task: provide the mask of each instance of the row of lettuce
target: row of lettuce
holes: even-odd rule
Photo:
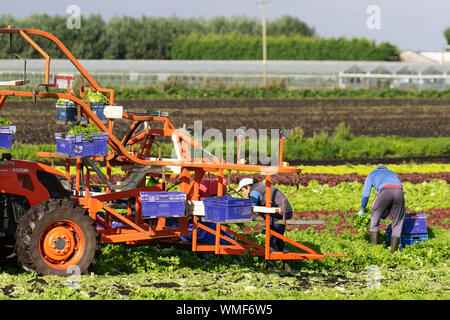
[[[309,138],[305,138],[300,135],[296,135],[295,133],[287,138],[284,144],[284,161],[291,161],[338,160],[347,159],[349,163],[363,159],[369,161],[372,159],[382,159],[404,158],[437,157],[448,157],[450,154],[450,137],[418,138],[408,138],[396,136],[378,137],[359,136],[346,140],[341,140],[333,136],[327,136],[326,133],[316,135]],[[36,152],[56,152],[56,146],[52,144],[42,144],[36,145],[17,142],[3,152],[10,152],[14,158],[37,161]],[[222,146],[213,145],[213,142],[204,142],[204,145],[217,156],[221,155],[225,158],[227,154],[227,148],[237,151],[237,141],[230,144]],[[254,150],[249,148],[249,142],[246,138],[246,159],[251,160],[250,151],[258,153],[252,153],[255,157],[263,155],[271,157],[270,147],[265,150]],[[163,157],[171,157],[173,154],[173,147],[170,143],[161,144],[162,150]],[[81,129],[70,130],[75,133],[86,132]]]
[[[335,99],[339,98],[360,99],[379,99],[386,98],[393,99],[450,99],[450,89],[436,90],[438,89],[425,89],[421,90],[411,89],[382,88],[376,89],[354,88],[327,88],[323,89],[303,88],[289,88],[286,86],[285,79],[281,78],[278,82],[271,82],[265,87],[249,87],[241,85],[234,85],[214,84],[205,82],[201,85],[196,86],[188,85],[182,76],[170,78],[160,85],[140,87],[122,86],[112,87],[115,93],[115,100],[132,99],[201,99],[207,98],[212,99],[319,99]],[[11,96],[7,100],[29,100],[29,97]],[[24,90],[29,91],[31,87],[24,86]],[[446,100],[441,103],[446,104]],[[55,92],[59,91],[55,88]]]
[[[393,89],[389,88],[379,89],[371,89],[333,88],[321,89],[299,88],[295,89],[286,87],[285,82],[281,80],[276,83],[271,83],[266,87],[224,86],[216,85],[188,86],[182,77],[167,80],[163,85],[142,87],[134,87],[126,86],[113,88],[115,92],[116,99],[155,99],[206,98],[216,99],[229,98],[252,98],[256,99],[265,98],[278,98],[297,99],[309,98],[313,99],[332,98],[386,98],[409,99],[413,98],[428,99],[450,99],[450,89],[441,90],[431,89],[418,90],[412,89]]]

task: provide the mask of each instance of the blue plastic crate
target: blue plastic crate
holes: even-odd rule
[[[107,118],[105,116],[103,110],[104,112],[105,104],[103,103],[91,103],[91,109],[102,122],[106,122],[107,120]]]
[[[252,204],[253,203],[251,199],[236,198],[232,197],[225,196],[221,197],[211,197],[203,198],[203,202],[205,210],[205,221],[228,223],[251,222]]]
[[[420,213],[414,213],[410,214],[406,214],[405,217],[403,226],[402,230],[402,234],[422,234],[427,233],[426,214]]]
[[[417,242],[420,242],[425,241],[429,238],[427,233],[425,234],[417,234],[401,235],[399,243],[401,247],[402,248],[403,248],[408,245],[412,245]],[[388,246],[390,246],[391,240],[391,234],[390,230],[386,229],[386,242]]]
[[[92,141],[87,140],[84,135],[68,135],[64,133],[55,133],[55,136],[57,148],[57,152],[69,157],[78,157],[99,156],[103,156],[107,155],[107,145],[108,133],[88,134],[92,137]]]
[[[119,228],[127,226],[124,223],[111,219],[110,224],[112,228]],[[112,201],[113,204],[116,204],[127,205],[128,200],[123,199],[120,199]],[[135,200],[133,197],[131,200],[131,216],[134,217],[135,215]],[[103,219],[104,219],[104,215],[101,211],[96,214],[98,215]],[[99,227],[102,229],[104,229],[102,225],[98,223],[97,222],[97,227]],[[74,190],[76,185],[72,184],[71,185],[72,190]],[[84,185],[80,186],[81,190],[84,190]],[[122,216],[126,216],[128,214],[124,213],[121,213]],[[91,191],[92,187],[90,187]]]
[[[74,102],[70,101],[71,102],[60,103],[62,104],[56,104],[57,112],[57,118],[58,122],[66,124],[78,123],[78,118],[77,107]],[[91,109],[102,122],[106,122],[107,118],[105,117],[103,112],[105,107],[105,103],[91,103]],[[87,123],[87,119],[82,113],[81,115],[80,123]]]
[[[0,126],[0,148],[11,149],[13,141],[13,138],[16,131],[16,127],[14,126]]]
[[[120,228],[125,226],[126,225],[122,223],[113,219],[111,219],[110,223],[110,227],[113,228]],[[97,215],[103,220],[105,220],[105,216],[104,215],[102,212],[98,212]],[[97,222],[96,225],[99,228],[103,230],[105,229],[101,224]]]
[[[178,217],[185,216],[185,210],[186,194],[183,192],[140,192],[140,196],[142,204],[142,213],[143,217]]]

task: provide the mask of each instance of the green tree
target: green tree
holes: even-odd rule
[[[0,25],[5,26],[9,25],[13,28],[32,29],[38,29],[43,30],[52,34],[62,41],[65,46],[70,50],[75,57],[82,59],[99,59],[103,58],[103,52],[106,45],[105,30],[105,24],[100,15],[92,15],[86,18],[81,16],[81,29],[69,29],[66,24],[67,18],[63,16],[51,16],[44,14],[32,14],[32,15],[19,19],[4,15],[0,17]],[[13,35],[13,50],[25,58],[42,58],[40,54],[19,35]],[[64,54],[61,51],[53,42],[45,38],[31,35],[30,37],[54,59],[65,58]],[[0,53],[0,58],[14,58],[9,51],[9,35],[4,35],[1,40]]]
[[[450,27],[448,28],[444,31],[444,35],[447,41],[447,44],[450,45]]]
[[[257,19],[242,15],[240,16],[231,16],[231,18],[227,18],[223,16],[219,16],[213,17],[207,20],[202,20],[203,25],[204,29],[207,33],[224,34],[234,33],[241,34],[247,34],[252,35],[261,34],[262,30],[261,22]],[[203,30],[196,30],[200,32]]]
[[[106,24],[100,15],[91,15],[86,18],[82,16],[81,19],[81,28],[78,30],[70,30],[77,35],[73,45],[72,52],[75,57],[81,57],[84,59],[102,59],[105,51],[108,45],[108,40],[106,36]]]
[[[269,21],[267,25],[267,34],[272,36],[287,35],[291,35],[314,36],[315,34],[315,29],[310,27],[305,23],[296,17],[286,15],[273,20]]]
[[[0,26],[4,27],[41,29],[54,35],[61,40],[77,59],[257,59],[261,59],[261,19],[242,16],[204,18],[146,17],[135,18],[126,16],[114,16],[106,22],[99,15],[81,16],[81,29],[69,29],[66,25],[67,17],[42,14],[33,14],[23,18],[15,18],[10,15],[0,15]],[[316,37],[314,30],[295,16],[283,16],[268,22],[268,59],[349,60],[398,60],[397,48],[389,43],[376,44],[366,39],[325,39]],[[41,58],[40,54],[19,35],[14,35],[13,50],[25,58]],[[49,40],[41,37],[31,36],[53,59],[66,58],[59,48]],[[15,58],[9,51],[9,35],[0,35],[0,58]],[[450,36],[449,30],[446,34]]]

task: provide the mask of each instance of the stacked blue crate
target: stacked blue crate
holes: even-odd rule
[[[142,213],[143,217],[180,217],[185,216],[185,209],[186,193],[182,192],[140,192],[140,196],[142,204]]]
[[[0,126],[0,148],[11,149],[12,147],[14,134],[16,133],[16,128],[17,127],[9,125],[11,126]]]
[[[411,214],[407,214],[406,213],[399,244],[400,243],[401,248],[403,248],[407,245],[412,245],[416,242],[420,242],[428,240],[428,234],[426,222],[426,214],[420,213],[413,213]],[[389,247],[391,240],[391,236],[392,230],[390,225],[386,229],[386,242]]]
[[[57,123],[62,124],[74,124],[78,123],[78,110],[77,106],[74,102],[70,101],[62,102],[56,104],[57,114]],[[104,114],[104,109],[107,104],[101,103],[91,103],[91,109],[96,115],[103,123],[107,123],[107,119]],[[81,115],[80,123],[84,124],[88,122],[87,118],[82,114]]]
[[[107,142],[109,135],[108,133],[87,134],[92,138],[88,140],[85,135],[68,135],[65,133],[55,133],[56,144],[57,152],[63,154],[68,157],[80,157],[99,156],[103,156],[107,155]]]
[[[220,197],[209,197],[203,198],[203,202],[205,209],[205,220],[211,222],[230,223],[234,223],[251,222],[252,220],[251,216],[252,210],[252,199],[237,198],[226,196],[222,196]]]

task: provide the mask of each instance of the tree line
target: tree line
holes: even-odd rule
[[[115,16],[106,21],[100,15],[80,16],[80,29],[71,29],[67,27],[67,17],[42,14],[33,14],[23,18],[16,18],[10,15],[0,15],[0,27],[40,29],[48,32],[59,38],[78,59],[243,59],[261,59],[261,41],[262,28],[260,20],[245,16],[233,16],[229,18],[221,16],[210,18],[146,17],[137,18],[126,16]],[[359,39],[329,39],[319,38],[314,29],[296,17],[284,16],[267,22],[268,50],[268,59],[293,60],[398,60],[397,47],[388,43],[376,43],[363,38]],[[15,35],[12,50],[26,58],[41,58],[38,52],[28,45],[22,37]],[[47,39],[31,36],[53,59],[64,58],[61,51]],[[0,37],[0,59],[14,58],[10,51],[10,43],[7,34]]]

